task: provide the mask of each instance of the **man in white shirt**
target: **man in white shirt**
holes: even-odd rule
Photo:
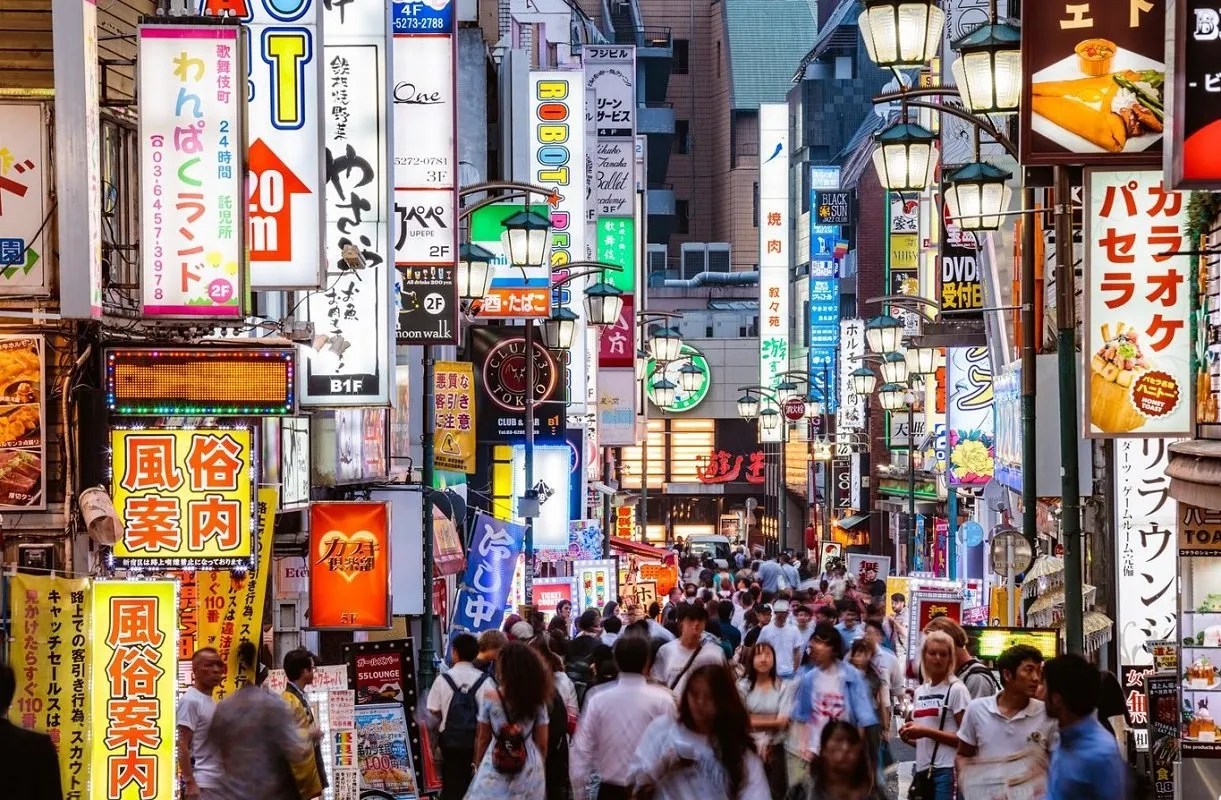
[[[778,600],[772,605],[773,615],[772,623],[762,628],[756,643],[768,643],[775,653],[777,676],[783,680],[789,680],[794,676],[800,663],[801,655],[808,640],[795,625],[788,624],[790,607],[787,600]]]
[[[454,665],[434,682],[427,699],[430,729],[436,734],[435,740],[441,753],[443,800],[461,800],[465,795],[471,781],[475,747],[475,724],[478,718],[471,715],[473,710],[477,715],[479,689],[490,676],[472,663],[479,654],[478,640],[472,634],[462,633],[455,636],[451,646],[451,659]],[[460,708],[461,720],[450,720],[451,711]],[[459,692],[458,703],[453,701]]]
[[[628,635],[615,642],[614,657],[619,673],[618,679],[590,694],[570,746],[569,773],[575,798],[588,798],[587,786],[593,773],[599,776],[597,800],[628,800],[632,783],[630,752],[623,750],[626,742],[630,750],[657,717],[675,714],[675,696],[665,688],[647,682],[651,644],[644,637]]]
[[[960,768],[968,767],[970,758],[1006,758],[1030,749],[1031,768],[1047,769],[1047,758],[1056,729],[1056,721],[1048,716],[1044,703],[1035,698],[1042,682],[1043,654],[1029,645],[1015,645],[1003,652],[997,660],[996,665],[1001,675],[1003,688],[1000,693],[973,699],[968,705],[958,732]],[[968,793],[965,800],[973,800]]]
[[[906,688],[905,675],[903,664],[896,655],[884,646],[884,634],[882,624],[876,620],[871,619],[864,622],[864,638],[871,644],[874,651],[872,663],[885,684],[889,687],[892,707],[904,696]]]
[[[705,664],[723,664],[725,660],[723,649],[714,638],[703,636],[708,618],[707,609],[699,603],[680,605],[677,616],[681,637],[664,645],[658,651],[654,673],[657,678],[677,696],[681,696],[687,679],[696,668]]]
[[[179,700],[176,711],[178,740],[177,753],[179,772],[183,785],[183,796],[189,800],[207,800],[211,797],[218,797],[223,775],[219,752],[208,735],[216,705],[211,695],[225,675],[225,665],[215,648],[207,647],[197,650],[192,657],[192,685]]]

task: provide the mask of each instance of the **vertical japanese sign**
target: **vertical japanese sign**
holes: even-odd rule
[[[435,0],[431,2],[396,2],[392,3],[394,154],[394,249],[399,291],[399,309],[396,341],[400,344],[456,344],[458,303],[454,274],[457,242],[457,126],[454,15],[453,0]]]
[[[92,749],[89,768],[92,796],[128,800],[150,800],[175,796],[176,608],[176,583],[160,581],[96,581],[92,587],[93,657],[95,665],[90,686]]]
[[[441,469],[474,474],[476,468],[475,401],[475,390],[473,366],[470,362],[438,362],[435,366],[435,442],[434,446],[436,466]]]
[[[1022,53],[1023,95],[1020,106],[1020,160],[1023,165],[1072,164],[1092,166],[1160,163],[1162,152],[1167,0],[1130,0],[1120,3],[1097,0],[1040,0],[1022,5]]]
[[[10,663],[16,674],[17,685],[8,718],[18,726],[47,733],[57,748],[61,785],[66,797],[84,798],[89,774],[86,763],[89,757],[91,736],[88,680],[91,668],[92,630],[89,598],[90,580],[32,576],[18,573],[10,580],[13,642]]]
[[[618,597],[617,574],[616,559],[598,559],[573,562],[573,570],[577,593],[574,599],[577,615],[589,608],[602,608],[610,601]]]
[[[767,103],[759,107],[759,199],[760,369],[759,384],[771,388],[782,380],[779,375],[788,370],[789,343],[790,271],[789,133],[787,104]],[[760,424],[759,441],[780,442],[783,437],[783,426],[778,425],[768,431]]]
[[[949,206],[944,206],[941,215],[942,234],[940,238],[939,255],[938,288],[941,310],[954,312],[954,320],[981,319],[985,305],[978,242],[973,234],[960,228],[946,217],[950,214]],[[962,313],[973,311],[979,314]]]
[[[301,315],[314,323],[317,336],[300,372],[299,402],[302,407],[388,405],[393,361],[390,321],[394,308],[391,284],[389,221],[389,123],[387,117],[386,16],[383,4],[347,2],[324,4],[323,40],[325,135],[324,290],[305,295]]]
[[[386,629],[390,627],[390,504],[386,502],[314,502],[310,507],[309,593],[311,598],[310,625],[311,629],[352,630]]]
[[[207,647],[215,648],[226,667],[225,677],[213,693],[217,700],[253,682],[254,672],[242,670],[238,658],[238,645],[244,640],[258,645],[261,640],[264,603],[270,581],[272,537],[278,501],[278,491],[273,488],[259,488],[258,493],[258,510],[259,532],[252,569],[245,571],[184,571],[179,573],[179,659],[188,661],[197,649]]]
[[[123,532],[112,552],[118,566],[129,568],[160,568],[190,566],[200,569],[217,569],[248,566],[252,553],[253,481],[252,433],[248,428],[225,429],[115,429],[111,431],[112,465],[111,493]]]
[[[1206,0],[1177,0],[1169,3],[1172,27],[1167,38],[1168,69],[1167,116],[1171,126],[1172,146],[1165,148],[1164,165],[1169,184],[1175,188],[1221,189],[1221,114],[1218,110],[1218,96],[1221,92],[1221,75],[1213,67],[1221,53],[1221,17],[1217,3]]]
[[[888,193],[889,234],[887,284],[888,294],[915,296],[920,294],[919,261],[920,257],[920,201],[917,195],[898,193]],[[904,323],[905,335],[918,334],[921,316],[918,312],[892,304],[887,312]]]
[[[43,103],[3,102],[0,106],[0,294],[42,295],[47,292],[47,242],[50,230],[49,219],[50,166],[48,148],[48,107]]]
[[[322,65],[319,29],[323,6],[322,0],[198,0],[199,12],[207,16],[233,15],[241,22],[249,61],[247,73],[248,130],[246,213],[251,289],[317,289],[322,279],[322,198],[324,165],[322,155]]]
[[[864,322],[859,319],[840,320],[840,351],[842,358],[838,372],[838,408],[836,414],[836,458],[838,468],[836,472],[836,492],[841,509],[861,509],[861,448],[853,445],[867,443],[861,434],[865,429],[865,405],[867,398],[856,393],[851,373],[864,365],[863,357],[865,353]]]
[[[0,509],[36,510],[46,508],[46,443],[45,338],[40,336],[0,336],[0,416],[5,421],[0,427]]]
[[[238,26],[144,24],[138,29],[138,75],[140,139],[140,175],[142,218],[141,255],[141,303],[144,316],[165,318],[240,317],[243,311],[246,260],[244,228],[245,94],[241,76],[246,74],[244,47]]]
[[[525,530],[523,526],[495,518],[479,510],[475,515],[472,538],[466,569],[456,601],[452,628],[474,632],[499,628],[503,619],[516,564],[521,553]]]
[[[836,225],[818,223],[815,217],[810,223],[810,270],[811,278],[838,278],[836,246],[840,238],[840,227]],[[821,192],[839,189],[841,173],[838,166],[818,166],[810,166],[810,203],[812,208],[816,207],[815,196]]]
[[[600,373],[606,369],[633,368],[636,350],[635,304],[634,299],[637,280],[637,230],[634,217],[600,216],[596,224],[596,259],[604,263],[620,266],[621,272],[606,272],[598,278],[623,292],[623,301],[619,318],[614,325],[605,327],[601,333],[598,365]]]
[[[597,386],[597,433],[599,446],[631,446],[636,444],[635,427],[636,420],[635,401],[638,391],[638,386],[633,369],[607,369],[599,371]]]
[[[838,280],[833,278],[819,278],[811,277],[809,281],[809,315],[808,365],[810,380],[810,393],[814,401],[823,403],[829,413],[836,410],[838,399],[831,383],[834,379],[839,345],[840,321],[840,304]]]
[[[1085,336],[1083,350],[1090,358],[1084,386],[1085,434],[1089,437],[1191,436],[1192,432],[1192,383],[1189,321],[1192,285],[1187,259],[1175,256],[1186,244],[1187,194],[1165,190],[1161,173],[1150,171],[1110,172],[1089,170],[1086,174]]]
[[[584,121],[584,85],[580,73],[552,71],[530,73],[530,123],[533,136],[530,144],[530,182],[552,190],[559,199],[549,212],[551,222],[549,276],[553,289],[544,316],[550,316],[553,308],[566,308],[577,315],[572,346],[562,353],[564,383],[567,393],[569,414],[585,414],[588,399],[585,308],[582,300],[586,279],[580,278],[555,286],[571,276],[567,264],[585,259],[585,219],[586,199],[582,181],[586,159]],[[528,316],[540,309],[535,305],[514,316]]]
[[[55,142],[58,251],[60,303],[61,315],[71,319],[101,318],[102,314],[102,182],[100,153],[102,141],[100,130],[98,31],[96,0],[53,0],[53,47],[55,91]]]
[[[1156,672],[1149,643],[1176,637],[1178,604],[1176,550],[1174,546],[1175,528],[1178,518],[1176,501],[1169,496],[1169,481],[1164,471],[1169,462],[1168,441],[1163,439],[1122,439],[1115,443],[1115,498],[1116,562],[1118,566],[1116,629],[1118,633],[1120,677],[1128,703],[1129,720],[1136,732],[1138,749],[1145,749],[1147,730],[1140,682],[1144,675]]]
[[[949,389],[947,416],[947,443],[949,467],[947,478],[950,485],[982,486],[992,479],[994,472],[994,430],[992,369],[987,348],[983,347],[947,348],[947,385]]]
[[[592,93],[593,119],[596,151],[592,154],[593,179],[587,187],[588,200],[586,210],[591,217],[614,216],[633,216],[635,208],[635,182],[634,177],[636,114],[635,78],[636,74],[635,47],[619,45],[585,45],[582,49],[586,93]]]

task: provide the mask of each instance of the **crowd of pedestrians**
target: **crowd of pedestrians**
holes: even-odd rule
[[[1101,679],[1096,667],[1075,655],[1044,662],[1040,651],[1021,645],[1006,650],[991,669],[971,656],[966,631],[950,618],[938,618],[912,636],[904,625],[904,596],[887,597],[884,580],[866,575],[859,586],[839,569],[824,575],[789,557],[748,562],[740,555],[733,571],[691,558],[681,562],[681,583],[662,602],[643,609],[631,599],[573,617],[566,603],[548,620],[510,616],[501,630],[453,637],[451,665],[426,702],[445,777],[443,798],[554,800],[898,800],[899,780],[893,749],[899,740],[915,748],[909,800],[971,800],[1010,796],[981,786],[979,766],[1021,757],[1030,767],[1029,797],[1071,800],[1122,799],[1126,776],[1116,739],[1097,721]],[[451,728],[457,707],[464,708],[461,735],[472,743],[465,747]]]

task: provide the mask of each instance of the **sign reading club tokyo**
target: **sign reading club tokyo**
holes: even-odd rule
[[[251,287],[255,289],[308,289],[322,286],[323,185],[325,171],[323,155],[322,86],[319,29],[324,0],[199,0],[197,7],[202,16],[229,16],[241,20],[247,43],[247,224]]]
[[[531,73],[531,183],[554,190],[560,201],[551,208],[550,272],[552,285],[569,277],[568,263],[585,259],[585,192],[582,180],[585,170],[584,91],[583,74],[578,72],[548,71]],[[587,405],[585,311],[582,299],[585,279],[577,279],[552,290],[550,301],[553,306],[568,309],[578,316],[571,347],[566,351],[565,371],[569,414],[585,414]],[[540,309],[523,307],[524,316],[536,316]]]

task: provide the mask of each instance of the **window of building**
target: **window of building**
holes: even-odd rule
[[[676,233],[683,234],[689,233],[690,223],[690,217],[689,200],[676,200]]]
[[[689,40],[675,38],[673,41],[673,55],[672,74],[689,74]]]
[[[718,78],[722,78],[722,48],[721,41],[716,41],[716,73]]]
[[[674,149],[677,154],[688,154],[690,149],[689,136],[690,138],[689,120],[679,119],[675,121],[675,136]]]
[[[759,184],[756,180],[753,185],[752,212],[752,224],[755,228],[759,228],[760,208],[760,195]]]

